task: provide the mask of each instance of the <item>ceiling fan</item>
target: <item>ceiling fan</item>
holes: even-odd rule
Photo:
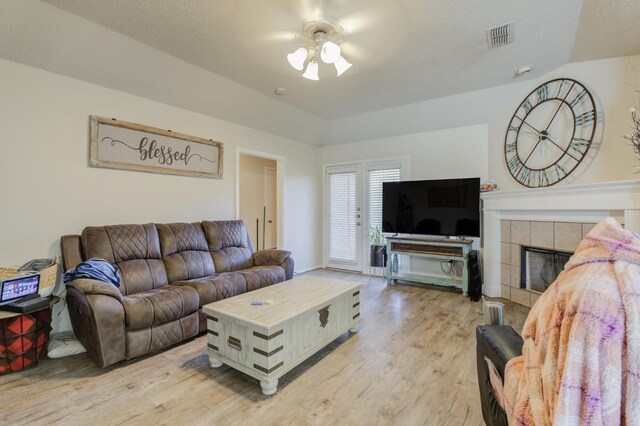
[[[337,76],[340,76],[353,65],[342,56],[342,51],[340,45],[344,43],[346,32],[340,24],[326,20],[316,20],[306,22],[303,26],[301,32],[302,40],[306,45],[287,55],[287,59],[290,65],[295,69],[301,71],[307,63],[306,69],[302,76],[310,80],[319,80],[318,67],[318,59],[327,64],[333,64],[336,70]]]

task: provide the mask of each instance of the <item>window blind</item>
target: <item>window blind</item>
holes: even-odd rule
[[[357,247],[356,234],[357,236],[356,219],[356,172],[342,172],[344,173],[329,174],[329,258],[334,261],[354,263],[357,261],[356,251]]]
[[[369,170],[367,175],[368,195],[368,222],[370,227],[382,226],[382,182],[395,182],[400,181],[400,174],[401,170],[398,168],[390,168],[392,169]]]

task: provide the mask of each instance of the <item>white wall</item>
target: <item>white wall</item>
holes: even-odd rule
[[[247,225],[254,248],[262,247],[263,239],[265,237],[263,233],[263,209],[265,205],[265,167],[277,168],[277,161],[244,154],[240,154],[239,165],[240,169],[239,172],[240,186],[239,197],[240,217]],[[272,214],[268,213],[269,217],[273,218],[274,223],[268,226],[277,226],[277,211]],[[256,218],[259,219],[259,242],[256,235]],[[267,241],[275,246],[275,242]]]
[[[621,136],[630,131],[631,120],[629,110],[638,100],[634,96],[634,90],[640,90],[640,55],[568,64],[538,79],[519,85],[514,85],[511,98],[505,102],[489,123],[489,164],[490,178],[496,181],[501,189],[523,189],[511,176],[504,162],[504,141],[506,129],[514,111],[530,91],[546,81],[560,77],[573,78],[586,85],[597,100],[600,118],[598,125],[600,129],[601,144],[592,161],[587,167],[581,168],[581,173],[573,178],[568,178],[557,185],[588,183],[634,179],[639,179],[638,175],[633,173],[633,168],[640,164],[632,149]]]
[[[435,131],[329,146],[321,148],[321,159],[323,164],[407,156],[409,160],[409,180],[419,180],[449,178],[480,177],[482,181],[486,181],[488,176],[488,129],[486,124]],[[414,271],[441,274],[440,263],[426,260],[412,259],[409,268]],[[474,248],[479,248],[479,239],[475,239]]]
[[[0,57],[81,80],[193,111],[299,141],[317,143],[321,140],[326,121],[283,102],[275,95],[267,96],[231,80],[153,48],[148,45],[39,0],[1,0],[0,5]]]
[[[405,149],[406,141],[419,141],[422,135],[439,135],[434,130],[448,128],[453,131],[484,123],[488,130],[488,178],[496,181],[501,189],[523,188],[510,175],[503,159],[504,140],[506,129],[514,111],[528,93],[543,82],[560,77],[573,78],[586,85],[597,100],[601,119],[599,123],[601,144],[591,163],[560,184],[587,183],[640,178],[637,174],[633,174],[633,168],[640,164],[632,150],[620,136],[629,132],[630,121],[629,108],[638,100],[634,98],[634,90],[640,90],[640,55],[568,64],[536,79],[521,81],[515,80],[512,84],[425,101],[334,120],[329,123],[327,143],[340,143],[365,140],[361,142],[323,148],[323,158],[327,161],[339,161],[340,155],[346,155],[348,159],[357,159],[375,156],[394,155],[396,144],[400,143],[398,155],[404,152],[413,157],[415,151]],[[435,171],[448,172],[447,161],[429,169],[430,176],[436,176]],[[371,139],[371,134],[380,134],[385,139]],[[433,138],[427,137],[430,149],[434,149]],[[422,164],[424,158],[420,158],[417,164]]]
[[[232,219],[235,214],[236,147],[241,147],[285,156],[285,208],[292,213],[286,215],[285,247],[293,252],[297,270],[310,269],[321,264],[321,229],[316,225],[322,221],[321,197],[321,168],[316,158],[318,148],[210,117],[4,60],[0,60],[0,147],[0,193],[4,202],[0,216],[0,265],[20,264],[33,258],[54,256],[59,253],[59,237],[64,234],[78,234],[85,226],[125,223],[196,221],[207,219]],[[116,118],[217,140],[224,143],[224,179],[218,180],[94,168],[88,167],[88,134],[90,114]]]
[[[327,123],[327,131],[323,143],[327,145],[370,140],[379,138],[396,137],[400,135],[415,135],[440,130],[485,124],[489,123],[507,100],[511,99],[514,87],[523,84],[520,79],[515,79],[512,84],[458,94],[390,108],[383,109],[332,120]]]
[[[540,84],[554,78],[564,77],[576,79],[588,87],[596,99],[600,113],[598,137],[599,146],[590,162],[577,170],[575,174],[558,185],[576,184],[636,179],[640,176],[632,172],[640,163],[639,159],[621,135],[629,133],[630,119],[629,108],[638,102],[635,91],[640,89],[640,56],[633,56],[569,64],[539,78],[498,87],[375,112],[332,122],[331,127],[335,141],[341,142],[348,138],[356,140],[373,129],[378,129],[382,135],[387,131],[386,123],[393,122],[396,129],[398,120],[404,123],[404,128],[411,129],[420,127],[457,126],[484,120],[486,124],[388,137],[325,147],[321,149],[323,163],[337,162],[406,155],[410,157],[411,179],[424,179],[472,176],[479,176],[486,180],[494,180],[501,190],[523,188],[510,175],[504,161],[504,135],[514,111],[527,94]],[[421,110],[425,120],[420,122],[417,114]],[[482,113],[474,112],[479,107],[484,109]]]
[[[485,181],[488,176],[488,132],[486,124],[470,126],[377,139],[338,145],[325,146],[320,149],[322,164],[341,162],[405,156],[409,156],[410,170],[410,180],[463,177],[480,177]]]

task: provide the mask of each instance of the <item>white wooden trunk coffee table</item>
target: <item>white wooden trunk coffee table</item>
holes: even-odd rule
[[[312,276],[304,276],[203,306],[207,319],[207,347],[205,351],[212,367],[219,367],[224,363],[259,380],[264,395],[273,395],[276,391],[279,378],[348,330],[354,332],[358,331],[361,317],[359,299],[361,284]],[[252,301],[267,302],[262,305],[251,305]]]

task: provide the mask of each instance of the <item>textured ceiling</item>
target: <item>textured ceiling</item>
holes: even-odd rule
[[[0,57],[258,129],[300,141],[320,145],[379,137],[382,120],[387,136],[429,130],[437,117],[424,117],[424,125],[418,125],[414,118],[424,116],[423,105],[428,100],[464,93],[458,100],[468,99],[467,92],[537,78],[568,62],[640,54],[640,0],[187,0],[0,0]],[[342,51],[354,66],[338,79],[332,67],[321,63],[320,82],[308,81],[288,65],[285,55],[299,47],[294,35],[305,19],[338,19],[350,32]],[[487,49],[485,28],[513,21],[515,25],[515,43],[495,49]],[[446,107],[445,117],[460,116],[458,121],[436,119],[449,126],[486,122],[486,113],[462,102],[462,106]],[[514,77],[514,70],[524,64],[534,65],[534,71],[522,77]],[[288,88],[285,96],[276,96],[273,92],[278,85]],[[446,98],[435,104],[451,105]],[[345,123],[354,128],[344,132]]]
[[[582,10],[582,0],[469,0],[465,1],[437,0],[190,0],[44,0],[48,3],[128,36],[155,48],[271,96],[275,87],[283,86],[288,89],[283,101],[325,119],[330,119],[513,82],[514,70],[523,64],[534,64],[536,72],[527,77],[539,75],[566,63],[571,56]],[[349,31],[343,54],[355,65],[338,79],[331,66],[321,64],[321,81],[308,81],[288,65],[285,55],[299,47],[294,35],[304,20],[316,18],[339,20]],[[515,21],[515,43],[501,48],[487,49],[485,28]]]
[[[613,1],[599,0],[587,0],[584,5],[576,40],[575,47],[571,57],[571,62],[635,55],[640,53],[640,0],[617,0]]]

